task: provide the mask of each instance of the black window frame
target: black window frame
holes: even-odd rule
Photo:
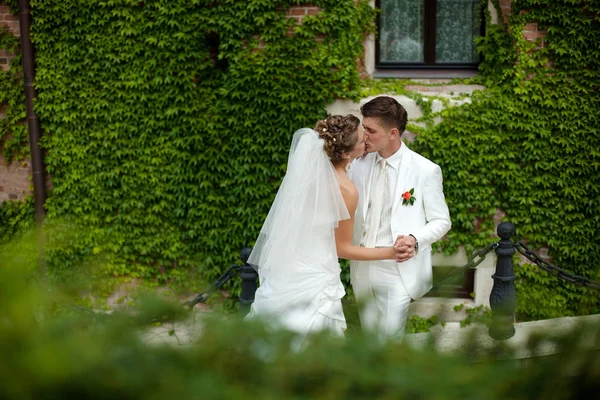
[[[436,29],[436,0],[425,0],[424,33],[423,31],[424,41],[424,63],[408,63],[386,62],[382,63],[380,60],[380,43],[381,25],[380,21],[381,9],[381,0],[375,0],[375,6],[378,11],[376,19],[377,33],[375,43],[375,69],[380,70],[477,70],[484,56],[480,56],[480,60],[476,63],[435,63]],[[481,7],[480,14],[481,25],[480,26],[480,36],[485,36],[485,12],[484,7]]]

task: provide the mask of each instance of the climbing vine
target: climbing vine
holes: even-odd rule
[[[199,272],[211,280],[239,258],[239,249],[253,244],[283,175],[292,133],[325,116],[325,105],[337,98],[357,97],[360,83],[356,60],[362,51],[362,37],[372,29],[373,13],[367,1],[319,0],[311,3],[322,10],[314,15],[304,15],[301,24],[285,14],[290,7],[303,5],[301,1],[165,0],[146,2],[126,0],[32,0],[32,37],[36,50],[36,110],[43,126],[47,168],[53,187],[46,204],[51,234],[46,245],[50,278],[65,280],[84,259],[102,259],[102,273],[118,277],[141,278],[149,282],[190,284],[189,274]]]
[[[539,249],[547,249],[553,262],[577,274],[596,280],[600,275],[600,237],[597,227],[600,222],[600,189],[596,180],[600,171],[600,115],[597,110],[600,106],[600,7],[592,1],[556,1],[514,0],[508,25],[491,25],[488,16],[487,35],[478,41],[479,50],[485,57],[478,80],[488,88],[473,94],[471,104],[446,109],[442,112],[443,122],[430,129],[421,130],[414,144],[419,151],[440,163],[444,172],[444,186],[453,222],[452,230],[441,244],[444,251],[451,253],[464,243],[468,252],[489,243],[494,233],[494,219],[502,216],[516,225],[518,239],[525,240]],[[528,264],[516,268],[521,317],[538,319],[600,312],[600,297],[597,293],[561,281]],[[532,22],[548,27],[545,41],[530,42],[522,37],[523,25]]]
[[[15,36],[5,27],[0,27],[0,49],[3,49],[16,56],[9,63],[9,68],[5,70],[0,69],[0,114],[4,114],[0,121],[0,149],[7,162],[10,163],[14,160],[21,160],[29,155],[27,136],[27,127],[25,123],[25,104],[22,79],[21,59],[19,53],[19,39]]]
[[[38,97],[36,108],[43,126],[47,168],[53,184],[47,206],[52,235],[47,251],[50,274],[58,280],[71,275],[84,258],[102,259],[102,273],[159,283],[172,282],[189,283],[188,274],[198,272],[211,280],[238,258],[239,250],[253,243],[283,175],[291,133],[325,115],[325,106],[337,98],[357,99],[367,92],[356,68],[356,58],[361,56],[363,35],[373,30],[374,13],[367,1],[317,0],[310,3],[322,11],[304,16],[301,25],[285,14],[288,8],[305,4],[299,1],[241,0],[160,0],[149,2],[126,0],[34,0],[32,6]],[[443,109],[441,123],[433,125],[434,114],[424,97],[405,90],[424,110],[424,126],[410,126],[418,135],[412,146],[442,166],[453,227],[439,248],[449,254],[463,244],[469,252],[494,240],[494,220],[502,217],[516,224],[518,237],[538,248],[547,248],[554,264],[597,280],[600,265],[599,230],[600,189],[596,183],[600,166],[599,103],[600,43],[599,4],[583,0],[514,0],[507,23],[492,24],[487,12],[486,35],[477,41],[483,59],[476,82],[487,87],[473,94],[470,104]],[[521,318],[544,318],[600,311],[598,295],[564,283],[526,264],[517,268]],[[544,46],[522,38],[523,25],[532,21],[548,28]],[[10,130],[14,138],[26,137],[14,131],[25,113],[15,111]],[[7,75],[0,72],[0,85],[5,85]],[[21,149],[22,139],[7,150]],[[14,104],[24,104],[13,94]],[[500,14],[499,1],[492,2]]]

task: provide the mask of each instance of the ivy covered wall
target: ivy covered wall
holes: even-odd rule
[[[57,279],[71,275],[73,267],[89,256],[101,258],[104,271],[117,276],[139,277],[160,282],[172,281],[187,282],[188,271],[202,271],[210,280],[238,258],[240,248],[252,244],[283,175],[292,132],[325,116],[325,105],[338,97],[355,97],[360,84],[356,60],[361,55],[363,34],[369,32],[374,14],[367,1],[313,1],[321,12],[292,19],[290,9],[304,9],[300,1],[178,0],[159,1],[35,0],[31,2],[33,22],[32,35],[36,49],[36,110],[42,123],[47,169],[52,177],[52,189],[47,203],[48,221],[61,221],[70,227],[49,237],[47,256],[50,275]]]
[[[443,122],[430,129],[422,129],[414,144],[418,151],[440,163],[444,173],[444,186],[453,222],[447,241],[440,243],[448,253],[465,243],[468,250],[488,244],[493,233],[495,217],[501,216],[517,225],[517,239],[525,240],[531,248],[545,249],[554,264],[592,280],[600,280],[600,235],[597,227],[600,223],[600,189],[598,178],[600,171],[600,2],[580,0],[565,1],[513,0],[511,13],[504,24],[493,25],[488,22],[486,36],[479,40],[479,50],[485,57],[475,81],[485,85],[487,90],[475,92],[470,105],[446,109],[442,113]],[[540,319],[568,315],[600,312],[600,297],[596,291],[569,284],[529,264],[523,264],[516,268],[521,317]],[[533,24],[546,28],[546,33],[531,42]]]
[[[53,189],[47,204],[49,222],[68,222],[69,229],[56,228],[48,244],[49,271],[57,280],[70,275],[83,259],[102,259],[103,272],[117,276],[140,277],[149,282],[188,282],[188,272],[200,272],[210,280],[236,259],[240,248],[253,243],[283,175],[292,132],[324,116],[325,106],[337,98],[358,98],[362,84],[356,62],[363,53],[362,38],[371,30],[375,15],[366,1],[335,0],[311,2],[309,14],[306,4],[298,1],[222,1],[32,0],[33,36],[36,47],[38,106]],[[518,235],[533,247],[549,248],[553,263],[577,273],[597,280],[600,262],[598,233],[600,192],[596,183],[600,163],[598,127],[599,13],[597,2],[581,0],[559,1],[513,0],[510,16],[504,10],[508,2],[493,0],[501,18],[496,26],[488,21],[486,35],[478,44],[485,58],[475,82],[487,87],[473,95],[472,104],[442,111],[443,123],[418,130],[414,148],[442,165],[453,227],[442,247],[447,253],[464,244],[468,250],[487,244],[493,236],[494,217],[500,212],[517,226]],[[518,267],[520,311],[524,318],[540,318],[600,311],[597,293],[571,286],[528,265]],[[534,23],[545,28],[544,42],[531,42],[522,36]],[[30,214],[26,205],[5,207],[5,221]]]
[[[28,153],[27,131],[25,121],[25,98],[23,88],[21,61],[19,54],[19,27],[18,18],[12,14],[10,9],[0,1],[0,203],[6,200],[20,200],[29,194],[29,165],[27,161]]]

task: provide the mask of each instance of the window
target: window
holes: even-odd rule
[[[471,295],[474,291],[475,273],[475,269],[469,269],[465,271],[463,267],[437,266],[433,266],[433,289],[426,294],[425,297],[465,298],[466,299],[472,299]]]
[[[483,34],[482,16],[479,12],[479,0],[377,0],[376,7],[381,10],[378,16],[378,35],[376,45],[376,69],[476,69],[480,59],[475,49],[474,39]]]

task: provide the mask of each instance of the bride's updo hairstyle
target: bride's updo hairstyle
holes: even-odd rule
[[[361,121],[353,115],[349,114],[345,116],[338,115],[330,116],[327,119],[318,121],[314,129],[318,133],[320,138],[324,139],[324,149],[332,163],[335,165],[343,161],[343,154],[352,151],[358,140],[358,136],[357,131]]]

